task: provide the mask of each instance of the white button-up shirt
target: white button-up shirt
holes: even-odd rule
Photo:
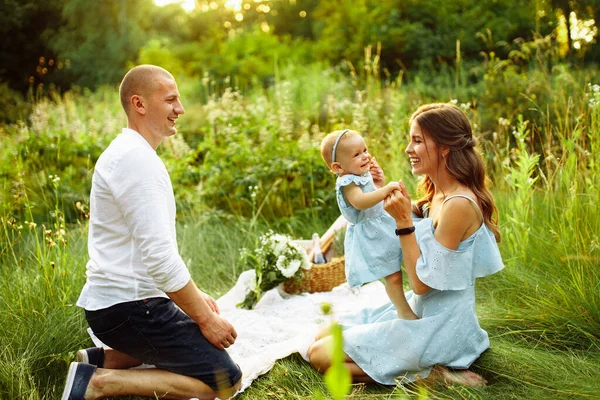
[[[119,303],[153,297],[166,297],[165,292],[173,292],[182,288],[190,281],[190,274],[178,251],[176,236],[175,216],[176,208],[170,177],[162,161],[147,141],[136,131],[126,128],[111,143],[97,161],[93,176],[90,198],[90,217],[88,239],[89,260],[86,267],[87,280],[76,305],[91,311],[102,309]]]

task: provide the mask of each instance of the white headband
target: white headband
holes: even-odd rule
[[[335,158],[337,146],[338,146],[339,142],[343,135],[349,131],[347,128],[346,130],[342,131],[337,137],[334,143],[332,151],[332,163],[336,161]]]

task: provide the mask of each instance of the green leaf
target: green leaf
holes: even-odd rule
[[[252,310],[254,307],[258,301],[260,299],[261,295],[255,291],[250,291],[245,297],[243,301],[235,305],[237,306],[235,307]]]
[[[332,365],[326,372],[324,376],[324,381],[332,396],[337,400],[342,399],[350,392],[351,386],[351,373],[345,365],[344,360],[342,327],[334,323],[331,328],[331,331],[333,339],[333,344]]]

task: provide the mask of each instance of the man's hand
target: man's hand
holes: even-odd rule
[[[220,314],[220,311],[218,306],[215,300],[209,295],[203,292],[202,293],[203,297],[206,302],[212,311],[216,313],[216,314]]]
[[[375,186],[379,188],[385,186],[385,178],[384,173],[382,169],[377,162],[374,156],[373,158],[372,156],[370,169],[369,171],[372,175]]]
[[[232,325],[226,320],[218,314],[212,314],[212,316],[204,321],[200,326],[202,333],[209,342],[219,349],[222,350],[231,346],[235,341],[237,337],[237,333]]]
[[[198,289],[193,280],[190,280],[184,287],[177,291],[166,294],[191,318],[198,324],[201,331],[208,341],[221,350],[227,348],[235,342],[237,334],[233,326],[219,314],[219,309],[214,299]]]

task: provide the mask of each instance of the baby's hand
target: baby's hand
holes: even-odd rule
[[[398,182],[389,182],[385,187],[387,190],[388,195],[394,191],[395,190],[400,190],[400,186]]]
[[[379,188],[384,187],[385,185],[385,177],[383,171],[377,162],[374,156],[371,159],[370,172],[373,178],[375,185]]]

